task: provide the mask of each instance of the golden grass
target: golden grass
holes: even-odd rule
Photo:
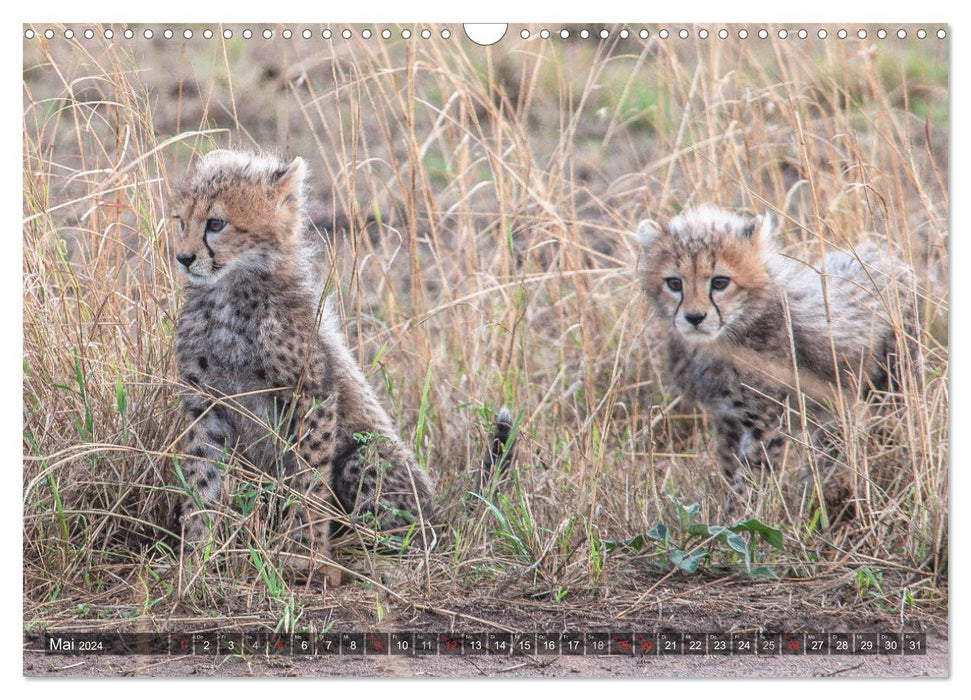
[[[808,577],[870,569],[885,577],[879,604],[918,606],[939,596],[946,585],[948,496],[947,209],[947,53],[945,41],[698,40],[619,39],[613,26],[610,40],[521,40],[516,26],[499,47],[485,50],[462,40],[349,40],[257,39],[165,40],[82,38],[26,41],[24,75],[24,616],[28,626],[96,617],[118,622],[155,614],[189,615],[244,610],[298,627],[310,593],[261,579],[248,546],[261,547],[267,537],[258,507],[232,524],[241,534],[200,571],[178,558],[172,507],[179,489],[172,467],[181,428],[172,345],[180,284],[170,245],[166,191],[197,153],[219,146],[269,149],[304,156],[312,167],[314,237],[321,242],[321,276],[330,280],[347,324],[348,341],[391,406],[403,436],[414,436],[427,372],[431,380],[418,450],[436,478],[446,528],[436,549],[416,561],[348,552],[339,561],[360,574],[364,600],[377,589],[397,600],[440,600],[473,588],[480,596],[509,589],[566,600],[588,591],[603,595],[634,577],[658,578],[662,557],[654,551],[605,553],[605,541],[625,540],[675,516],[668,495],[700,504],[705,522],[731,525],[720,510],[725,488],[711,452],[703,415],[688,410],[665,387],[632,271],[637,252],[632,229],[645,215],[662,220],[686,205],[708,201],[777,215],[788,251],[809,256],[869,239],[883,241],[916,269],[920,285],[919,304],[923,368],[885,411],[844,404],[833,424],[850,462],[840,469],[852,512],[831,528],[812,493],[800,495],[810,455],[794,449],[786,466],[755,485],[746,514],[784,530],[786,553],[759,552],[778,575]],[[468,474],[484,445],[490,414],[504,403],[520,416],[516,482],[488,507],[470,508]],[[240,499],[265,485],[259,475],[239,470],[231,482]],[[711,567],[738,565],[716,550]]]

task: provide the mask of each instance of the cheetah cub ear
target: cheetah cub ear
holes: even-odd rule
[[[277,201],[278,207],[294,204],[298,207],[302,204],[304,182],[307,170],[306,162],[298,155],[284,167],[273,173],[271,177],[271,183],[274,191],[278,197]]]
[[[638,225],[636,233],[638,241],[642,248],[646,249],[658,238],[662,235],[662,230],[660,226],[652,220],[642,220]]]
[[[763,246],[771,245],[774,240],[775,230],[775,222],[770,212],[766,210],[765,214],[753,217],[746,225],[743,231],[743,236]]]

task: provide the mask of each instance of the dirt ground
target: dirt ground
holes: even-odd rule
[[[910,656],[859,655],[695,656],[690,655],[633,657],[595,655],[337,656],[214,655],[210,656],[92,656],[48,655],[25,643],[23,672],[26,677],[382,677],[523,677],[787,678],[792,677],[949,677],[949,641],[946,603],[918,608],[905,615],[903,630],[899,613],[845,597],[838,576],[830,580],[753,582],[725,578],[708,580],[670,579],[649,592],[642,586],[613,591],[606,599],[590,598],[573,605],[529,597],[510,589],[505,600],[469,591],[461,596],[397,606],[388,601],[381,619],[359,615],[364,608],[351,586],[329,592],[319,608],[305,610],[308,629],[332,632],[447,632],[453,634],[484,632],[634,632],[641,631],[693,633],[916,632],[926,633],[926,654]],[[160,619],[151,621],[151,629],[169,631],[270,631],[270,624],[229,617],[216,621]],[[64,624],[61,633],[80,632],[76,624]],[[137,631],[104,626],[100,632]]]
[[[770,678],[865,677],[869,678],[920,677],[945,678],[949,676],[948,639],[942,636],[928,635],[928,654],[919,656],[800,656],[744,657],[694,656],[624,658],[599,656],[463,657],[297,657],[270,658],[153,656],[149,657],[103,656],[96,657],[46,656],[40,652],[26,652],[24,656],[24,676],[38,678],[119,677],[429,677],[441,678],[498,677],[540,678],[565,677],[706,678]]]

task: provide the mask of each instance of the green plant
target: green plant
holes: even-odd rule
[[[668,497],[675,508],[676,517],[675,532],[660,520],[646,533],[622,542],[606,542],[608,553],[624,547],[639,552],[653,542],[653,552],[659,566],[666,569],[676,568],[687,574],[696,573],[703,562],[712,562],[720,554],[727,554],[729,563],[733,563],[741,558],[748,575],[774,575],[771,568],[766,566],[752,567],[757,552],[756,541],[761,540],[775,550],[784,551],[782,532],[756,519],[747,519],[731,525],[713,525],[700,522],[700,507],[697,503],[686,506],[670,493]],[[748,541],[741,533],[749,534]]]

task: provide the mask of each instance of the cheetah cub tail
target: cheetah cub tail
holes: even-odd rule
[[[484,455],[479,476],[479,491],[485,491],[491,483],[498,483],[509,469],[512,459],[516,438],[513,432],[514,426],[513,418],[509,409],[503,406],[494,418],[492,435]]]

